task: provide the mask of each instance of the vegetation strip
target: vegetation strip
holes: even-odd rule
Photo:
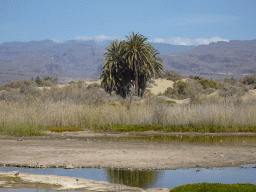
[[[223,192],[242,192],[240,191],[252,192],[256,191],[256,185],[250,184],[228,184],[210,183],[199,183],[195,184],[189,184],[180,186],[170,190],[170,192],[201,192],[206,191]]]

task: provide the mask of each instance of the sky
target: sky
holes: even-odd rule
[[[17,41],[21,42],[36,41],[51,39],[59,43],[74,39],[79,40],[94,40],[98,41],[119,39],[122,40],[134,31],[147,37],[150,42],[166,43],[176,45],[191,45],[208,44],[211,42],[235,40],[251,40],[256,39],[256,0],[104,0],[4,0],[0,0],[0,43]]]

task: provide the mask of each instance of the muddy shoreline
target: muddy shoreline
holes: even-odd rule
[[[173,135],[185,135],[189,136],[198,135],[218,136],[231,135],[249,136],[256,135],[256,133],[216,133],[212,134],[184,133],[164,133],[154,132],[132,133],[120,133],[116,134],[110,133],[98,133],[87,131],[88,132],[64,133],[54,133],[49,136],[31,137],[20,137],[0,136],[0,166],[22,167],[31,168],[107,168],[130,169],[137,169],[141,170],[148,169],[152,170],[167,169],[190,168],[234,167],[243,164],[256,164],[256,146],[215,146],[199,144],[193,144],[162,143],[146,141],[141,142],[137,141],[131,142],[107,141],[96,139],[102,137],[131,137],[145,135],[164,135],[168,136]],[[93,139],[80,139],[85,138],[93,137]]]

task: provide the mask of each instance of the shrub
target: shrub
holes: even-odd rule
[[[222,89],[219,93],[219,95],[223,97],[227,97],[235,95],[237,92],[237,91],[236,87],[226,87]]]
[[[188,86],[188,84],[182,81],[177,81],[179,82],[175,82],[173,86],[175,90],[175,88],[176,88],[179,95],[185,95],[186,94],[186,90]]]
[[[169,87],[166,89],[163,95],[172,98],[177,99],[194,98],[196,95],[201,93],[202,88],[201,83],[200,85],[197,81],[187,82],[179,81],[174,83],[173,88]]]
[[[100,88],[100,85],[96,83],[91,83],[93,84],[89,84],[87,88],[88,89],[96,88]]]
[[[235,87],[234,86],[232,87],[226,87],[220,90],[219,95],[223,97],[227,97],[232,96],[236,94],[238,94],[238,96],[242,96],[243,95],[250,90],[244,86],[245,85],[239,84]]]
[[[173,88],[172,87],[168,87],[165,91],[163,95],[169,97],[172,95],[176,95],[177,96],[178,95],[177,91]]]
[[[204,89],[212,88],[216,89],[217,87],[217,85],[215,81],[213,80],[205,79],[201,79],[200,81],[199,79],[199,83],[203,86]]]
[[[225,79],[224,81],[225,83],[229,83],[230,85],[235,86],[238,82],[238,80],[233,77],[229,78],[231,79]]]
[[[39,76],[38,75],[34,81],[33,78],[31,80],[36,82],[36,83],[39,87],[43,86],[47,86],[48,87],[52,86],[52,84],[56,84],[58,83],[58,79],[57,77],[53,77],[47,76],[42,79],[41,80]]]
[[[194,79],[198,81],[202,86],[204,89],[211,88],[217,89],[217,83],[213,80],[211,78],[211,80],[203,78],[199,76],[195,76]]]
[[[255,84],[256,84],[256,74],[254,74],[250,76],[249,75],[245,76],[246,77],[242,80],[242,84],[246,85]]]
[[[167,78],[167,80],[177,81],[182,79],[182,77],[179,73],[172,71],[166,70],[163,76],[163,77]]]

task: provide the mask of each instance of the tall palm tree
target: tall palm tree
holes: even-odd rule
[[[124,41],[125,54],[124,56],[128,64],[130,69],[134,72],[135,80],[135,95],[141,97],[142,97],[145,89],[146,83],[146,82],[150,76],[157,74],[155,73],[160,73],[162,69],[162,66],[160,62],[161,60],[162,59],[154,57],[160,52],[155,51],[155,49],[147,42],[147,38],[137,33],[136,35],[133,31],[131,36],[126,36],[126,41]]]

